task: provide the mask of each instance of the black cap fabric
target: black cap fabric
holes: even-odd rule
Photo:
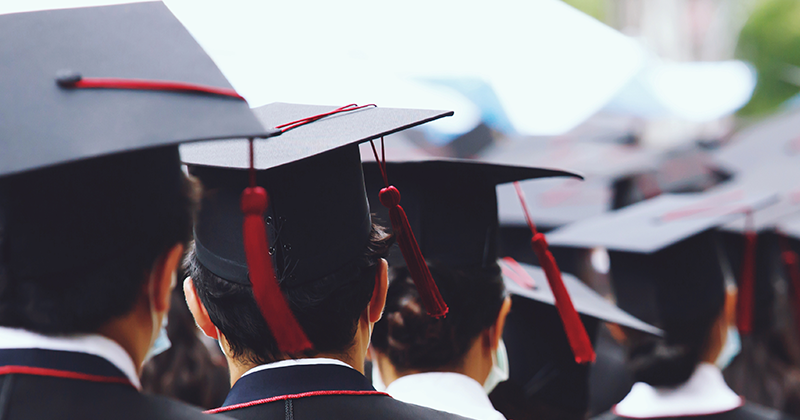
[[[566,273],[562,273],[562,279],[577,312],[583,316],[591,317],[600,321],[613,323],[657,335],[662,334],[659,329],[640,320],[624,311],[597,293],[574,276]],[[499,262],[502,270],[506,288],[511,294],[551,306],[555,306],[555,299],[543,270],[539,267],[504,259]],[[520,269],[524,270],[524,274],[520,273]]]
[[[489,266],[497,260],[497,233],[498,227],[496,185],[526,179],[561,177],[571,177],[580,178],[580,175],[565,171],[532,167],[492,164],[469,160],[422,157],[416,160],[392,161],[388,151],[386,164],[389,183],[396,186],[402,195],[401,204],[408,214],[409,222],[425,259],[453,266]],[[361,150],[365,158],[364,169],[367,189],[373,209],[379,219],[388,223],[388,212],[379,205],[378,194],[384,186],[378,165],[374,160],[366,161],[371,151]],[[390,263],[401,263],[399,259],[391,258]]]
[[[669,330],[671,325],[684,323],[693,319],[712,317],[719,313],[723,305],[725,292],[726,281],[723,267],[727,264],[721,244],[716,237],[717,231],[707,231],[665,248],[653,254],[642,254],[613,251],[609,253],[612,283],[618,306],[645,322]]]
[[[93,157],[196,140],[263,136],[267,133],[242,99],[224,95],[168,90],[102,89],[72,89],[59,86],[56,79],[68,73],[86,78],[114,78],[177,82],[230,90],[230,85],[213,62],[170,11],[160,1],[110,6],[56,10],[0,15],[0,60],[3,64],[0,82],[0,136],[3,140],[0,156],[0,176],[12,174]]]
[[[681,194],[667,194],[586,220],[577,222],[551,232],[547,236],[549,243],[553,246],[584,248],[604,247],[613,250],[647,254],[655,252],[705,231],[726,224],[740,217],[748,211],[756,210],[775,203],[778,195],[771,193],[753,193],[740,188],[732,188],[724,187],[703,193]]]
[[[327,117],[266,140],[255,141],[255,166],[257,170],[257,183],[269,192],[269,206],[265,216],[277,278],[285,285],[299,285],[332,273],[362,254],[371,231],[371,221],[364,185],[358,143],[453,114],[451,112],[368,107]],[[197,143],[181,146],[181,154],[191,173],[201,180],[206,190],[195,228],[195,239],[198,261],[222,279],[249,285],[248,272],[242,234],[243,215],[240,206],[241,192],[248,184],[249,148],[246,140],[226,140],[217,142]],[[272,127],[330,111],[337,107],[276,103],[254,109],[264,126]]]

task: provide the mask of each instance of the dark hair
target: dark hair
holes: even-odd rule
[[[471,345],[481,332],[495,323],[505,297],[505,289],[499,266],[450,268],[431,262],[428,266],[443,297],[449,308],[448,316],[438,319],[428,316],[422,305],[416,288],[405,267],[392,269],[386,307],[383,317],[373,328],[372,345],[387,356],[395,368],[400,372],[410,370],[434,370],[459,367]]]
[[[182,172],[177,147],[171,146],[97,158],[13,176],[0,180],[0,325],[51,334],[93,332],[108,321],[129,312],[141,293],[149,272],[160,256],[176,243],[186,242],[190,238],[193,216],[198,197],[193,185]]]
[[[394,238],[381,227],[373,223],[371,235],[362,255],[336,272],[317,280],[294,287],[281,287],[290,307],[315,349],[305,355],[343,352],[352,345],[359,317],[371,299],[375,284],[375,278],[380,259],[386,256]],[[208,312],[210,319],[225,337],[229,344],[234,358],[247,357],[249,362],[261,364],[277,360],[282,356],[252,295],[252,288],[225,280],[213,274],[199,262],[192,245],[185,264],[187,274],[192,277],[199,297]]]
[[[155,357],[144,366],[141,380],[143,392],[167,396],[206,409],[218,407],[222,405],[230,388],[228,369],[223,355],[215,343],[210,349],[198,338],[198,330],[186,303],[182,287],[176,287],[172,294],[167,329],[171,345],[170,349]]]
[[[660,251],[651,268],[658,276],[655,289],[659,318],[659,326],[664,332],[664,337],[659,337],[629,330],[628,357],[629,365],[633,372],[634,379],[655,386],[670,387],[680,385],[689,379],[707,351],[714,326],[724,310],[725,294],[725,282],[719,260],[721,258],[713,231],[699,235],[691,244],[677,244]]]

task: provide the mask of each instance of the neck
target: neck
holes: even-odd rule
[[[359,324],[352,344],[346,351],[339,353],[319,353],[312,356],[308,356],[303,358],[326,358],[338,360],[347,364],[364,375],[364,366],[370,338],[371,330],[370,326],[362,315],[359,321]],[[249,370],[260,365],[250,361],[254,357],[247,357],[233,358],[228,355],[231,353],[224,336],[221,336],[225,354],[229,369],[230,375],[230,382],[232,386]],[[286,357],[281,359],[271,361],[274,362],[290,359]]]
[[[152,336],[152,319],[149,310],[149,306],[144,306],[139,301],[130,313],[122,317],[113,319],[101,326],[97,331],[97,333],[116,342],[128,353],[137,369],[137,373],[141,376],[141,371],[144,360],[151,344]]]

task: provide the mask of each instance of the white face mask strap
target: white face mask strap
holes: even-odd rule
[[[219,329],[215,326],[215,329],[217,333],[217,339],[219,347],[222,352],[227,358],[232,358],[227,353],[222,343],[222,335]]]

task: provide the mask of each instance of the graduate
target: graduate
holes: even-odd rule
[[[207,417],[195,408],[163,398],[141,394],[139,376],[144,362],[169,346],[164,329],[176,275],[191,228],[197,202],[196,187],[182,172],[177,143],[200,139],[261,136],[268,135],[244,101],[233,90],[212,61],[163,4],[159,2],[0,15],[0,57],[3,63],[0,81],[0,235],[0,418],[5,420],[60,419],[198,419]]]
[[[218,340],[229,364],[232,388],[222,407],[210,411],[241,419],[449,419],[457,416],[403,403],[375,390],[362,373],[371,332],[383,311],[387,287],[387,263],[383,258],[393,238],[372,221],[365,191],[358,143],[446,116],[451,112],[348,106],[339,108],[278,103],[254,109],[264,126],[281,131],[280,135],[262,142],[228,141],[189,145],[180,151],[192,174],[202,181],[206,190],[194,232],[194,245],[187,259],[188,278],[183,282],[188,305],[199,327],[209,336]],[[263,194],[258,209],[250,200],[252,193]],[[396,211],[400,195],[393,195],[391,205]]]
[[[497,237],[498,232],[496,185],[523,179],[576,176],[568,172],[530,167],[492,164],[466,160],[419,158],[403,161],[391,160],[385,170],[398,178],[397,185],[403,192],[410,223],[438,287],[449,307],[447,318],[435,319],[426,316],[422,302],[401,258],[390,258],[390,282],[386,312],[373,333],[373,362],[388,393],[400,400],[478,419],[505,419],[504,414],[527,418],[544,412],[525,412],[532,407],[522,395],[526,384],[536,382],[537,387],[528,396],[551,386],[553,360],[562,369],[561,360],[566,359],[568,366],[576,364],[559,315],[554,306],[554,295],[542,270],[510,259],[498,260]],[[635,327],[656,330],[619,310],[571,276],[565,276],[564,281],[576,309],[588,319],[601,316]],[[365,162],[365,174],[369,192],[382,182],[378,163]],[[503,414],[494,407],[488,396],[496,388],[507,388],[498,396]],[[530,343],[536,337],[549,340],[545,343]],[[572,406],[580,398],[573,389]],[[563,351],[564,357],[554,359],[551,355]],[[511,322],[510,337],[505,324]],[[374,203],[378,195],[371,194]],[[511,377],[513,383],[504,383]]]
[[[598,417],[603,419],[632,418],[660,419],[682,417],[728,419],[787,418],[779,412],[745,401],[726,384],[721,371],[739,351],[738,335],[735,328],[736,310],[736,285],[716,228],[766,204],[771,198],[726,188],[702,194],[665,195],[604,216],[575,224],[549,234],[550,243],[566,246],[585,247],[603,246],[609,249],[612,281],[618,306],[665,331],[663,337],[646,337],[631,331],[625,331],[625,344],[628,350],[628,363],[637,382],[626,397],[609,412]]]

